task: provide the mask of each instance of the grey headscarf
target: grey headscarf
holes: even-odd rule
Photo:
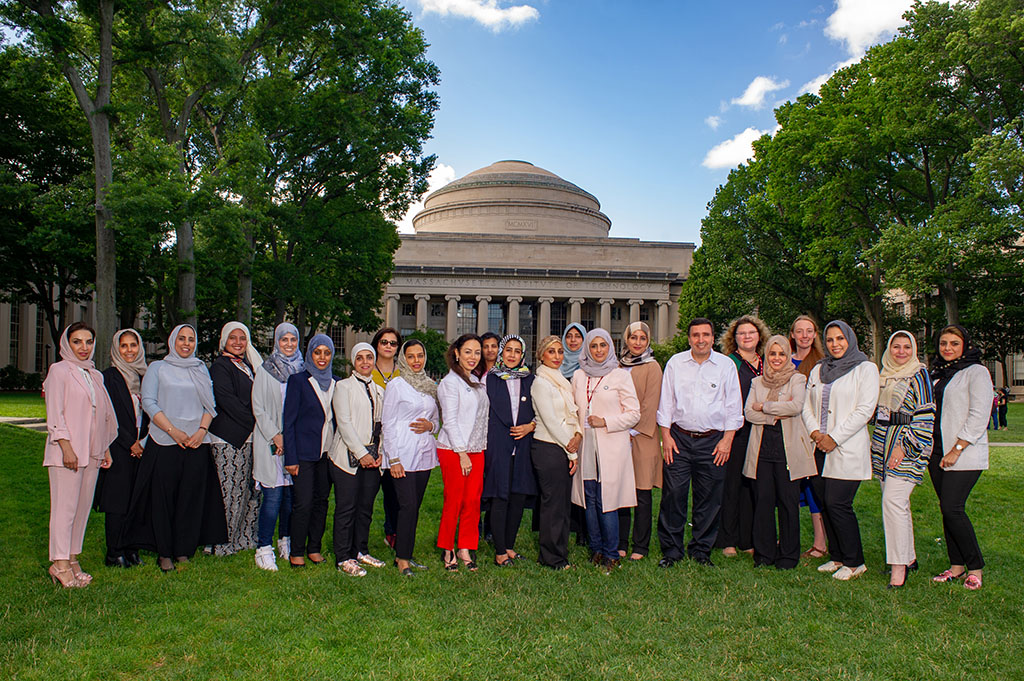
[[[823,334],[823,340],[827,333],[829,328],[835,326],[839,328],[848,342],[848,347],[844,355],[838,358],[833,357],[827,350],[824,358],[819,361],[820,371],[820,377],[823,383],[832,383],[854,369],[857,365],[870,360],[865,353],[859,350],[857,338],[853,330],[844,320],[833,320],[826,325]]]
[[[614,352],[614,345],[610,335],[607,331],[601,328],[594,328],[585,337],[580,358],[580,368],[590,377],[602,377],[619,367],[619,361]],[[608,344],[608,354],[604,361],[599,363],[593,359],[590,350],[590,343],[597,338],[603,338]]]

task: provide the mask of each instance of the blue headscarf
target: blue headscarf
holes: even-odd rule
[[[585,346],[581,345],[579,350],[574,351],[570,351],[566,343],[566,335],[570,329],[576,328],[585,340],[587,331],[583,325],[579,323],[573,322],[566,327],[561,338],[564,351],[564,358],[560,370],[563,376],[570,380],[575,371],[580,368],[580,357]]]
[[[289,376],[302,371],[305,365],[302,352],[298,347],[290,357],[285,355],[281,352],[279,343],[283,336],[290,333],[295,336],[296,340],[300,338],[297,328],[291,323],[284,322],[275,327],[273,346],[273,352],[263,363],[263,368],[272,376],[281,383],[286,383]]]
[[[312,356],[314,349],[320,346],[325,346],[329,348],[333,357],[335,350],[334,343],[330,337],[321,333],[317,333],[309,341],[307,345],[307,351],[304,363],[305,368],[317,382],[322,390],[328,390],[333,380],[333,372],[330,364],[324,369],[318,369],[312,361]]]

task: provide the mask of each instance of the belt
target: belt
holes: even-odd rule
[[[699,431],[690,431],[682,428],[675,424],[673,424],[670,430],[671,430],[694,439],[701,439],[710,437],[720,435],[721,431],[717,430]]]
[[[888,420],[882,420],[880,419],[876,420],[876,425],[880,427],[885,427],[899,425],[909,425],[912,421],[912,417],[911,415],[898,412],[892,412]]]

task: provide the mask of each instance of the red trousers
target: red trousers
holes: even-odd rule
[[[473,468],[468,476],[463,475],[458,454],[453,451],[439,448],[437,452],[443,480],[443,504],[437,546],[443,549],[454,550],[456,546],[456,530],[458,526],[458,548],[473,550],[478,549],[479,533],[480,506],[484,475],[484,455],[483,451],[468,453]]]

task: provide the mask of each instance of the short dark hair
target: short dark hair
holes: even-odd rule
[[[696,317],[690,321],[687,330],[688,336],[692,329],[696,326],[707,325],[711,328],[712,335],[714,335],[714,325],[712,321],[704,317]]]
[[[88,324],[84,321],[77,321],[70,325],[67,330],[67,336],[69,340],[72,334],[83,329],[89,332],[95,341],[96,334],[95,330]]]
[[[393,334],[398,342],[401,343],[401,335],[394,327],[384,327],[377,332],[373,337],[370,344],[374,349],[375,352],[379,352],[379,344],[385,334]]]
[[[497,340],[500,345],[500,338],[495,332],[487,331],[479,336],[478,339],[482,345],[484,341],[491,339]]]

